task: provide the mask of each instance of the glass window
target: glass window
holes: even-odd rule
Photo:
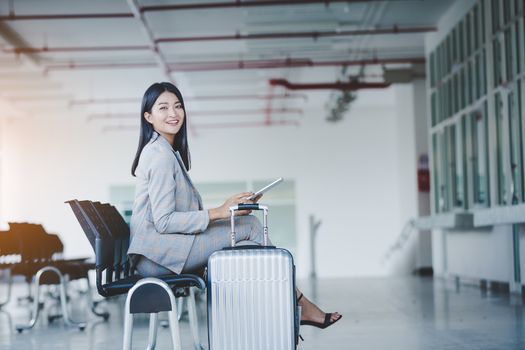
[[[504,0],[502,1],[503,9],[503,23],[505,24],[509,23],[513,14],[513,5],[511,2],[514,0]]]
[[[480,32],[483,28],[478,26],[479,14],[479,7],[475,6],[471,15],[472,15],[472,25],[471,23],[472,30],[472,34],[473,48],[473,52],[479,48],[480,46]]]
[[[518,61],[518,72],[523,73],[525,72],[525,31],[524,20],[522,16],[517,23],[516,21],[516,39],[518,43],[516,47],[516,58]]]
[[[479,14],[477,23],[480,37],[479,40],[479,46],[477,47],[481,47],[485,42],[485,22],[486,24],[485,17],[485,3],[484,1],[480,1],[478,7],[479,5]]]
[[[447,196],[444,198],[447,198],[446,205],[447,210],[452,207],[456,207],[455,199],[456,185],[456,125],[452,125],[445,128],[445,156],[446,154],[444,165],[445,163],[446,178],[445,191],[447,192]],[[451,202],[447,202],[450,197]]]
[[[470,87],[470,91],[471,101],[475,101],[476,99],[477,94],[476,90],[478,86],[477,72],[476,67],[475,60],[473,60],[469,62],[469,69],[470,81],[469,83]]]
[[[470,92],[470,82],[469,67],[468,65],[464,65],[462,70],[463,76],[463,81],[464,95],[465,105],[469,105],[472,101]]]
[[[455,162],[454,167],[455,173],[453,193],[453,202],[455,208],[459,208],[466,209],[465,182],[465,142],[466,138],[465,131],[465,123],[466,119],[464,115],[454,128],[454,125],[451,129],[453,139],[454,153],[455,153],[454,158]]]
[[[500,1],[498,0],[492,0],[491,2],[492,26],[493,31],[492,29],[493,34],[494,34],[499,30],[501,25],[500,16]]]
[[[474,42],[472,38],[472,11],[467,14],[467,15],[464,21],[464,34],[465,54],[465,58],[468,58],[472,53],[475,49]]]
[[[437,111],[437,93],[435,90],[431,95],[431,125],[434,126],[436,125],[438,121],[437,118],[438,118]]]
[[[466,107],[467,103],[466,104],[465,88],[465,84],[464,69],[460,69],[458,72],[458,80],[459,82],[457,94],[458,94],[460,103],[459,108],[460,110]]]
[[[483,109],[471,113],[471,148],[470,165],[473,176],[473,198],[475,206],[488,206],[488,153],[487,130],[487,104],[485,101]]]
[[[441,179],[439,175],[440,166],[439,165],[439,133],[432,134],[432,170],[433,168],[432,178],[433,190],[434,210],[437,214],[442,211],[441,198],[441,192],[440,181]]]
[[[452,101],[452,113],[450,114],[456,114],[459,109],[459,97],[458,80],[458,76],[459,75],[455,74],[452,77],[451,81],[452,87],[451,85]]]
[[[450,177],[448,174],[449,172],[449,150],[447,138],[448,134],[442,131],[438,135],[438,148],[439,160],[438,169],[440,181],[439,186],[439,202],[440,212],[445,212],[449,210],[449,193],[450,187],[448,184]]]
[[[447,118],[451,116],[454,112],[455,102],[453,84],[453,80],[451,79],[449,79],[447,83],[448,99],[448,109]]]
[[[441,66],[442,62],[441,57],[441,53],[440,46],[438,46],[435,51],[435,62],[436,82],[436,87],[441,79]]]
[[[509,134],[510,152],[511,180],[511,188],[512,204],[523,202],[522,169],[522,134],[520,112],[520,92],[519,85],[515,84],[508,95]]]
[[[451,64],[453,65],[457,63],[458,61],[458,28],[457,26],[452,29],[452,39],[450,43],[452,45],[451,50],[451,55],[452,53],[451,60]]]
[[[477,57],[478,59],[478,88],[477,86],[478,94],[478,98],[485,95],[487,93],[487,89],[486,70],[487,69],[486,62],[485,50],[483,49]]]
[[[495,98],[495,107],[496,129],[496,150],[497,182],[498,189],[497,190],[498,197],[497,198],[497,203],[503,205],[507,205],[507,181],[505,171],[505,150],[504,144],[505,140],[504,129],[504,119],[503,100],[500,93],[496,93]]]
[[[497,37],[493,42],[493,48],[494,66],[493,64],[494,72],[494,86],[498,86],[503,83],[502,65],[503,67],[502,56],[502,46],[499,39]]]
[[[432,52],[430,55],[429,69],[430,83],[431,87],[435,87],[436,83],[435,74],[435,52]]]
[[[515,12],[517,16],[522,15],[523,15],[524,12],[525,2],[524,0],[515,0]]]
[[[441,130],[432,135],[433,157],[433,174],[434,178],[433,182],[434,190],[434,207],[436,212],[446,212],[449,208],[449,186],[447,186],[448,178],[448,150],[446,138],[446,133]]]
[[[458,24],[457,31],[457,36],[458,56],[458,63],[463,61],[465,57],[465,43],[463,34],[464,32],[463,27],[464,29],[464,20]]]
[[[515,75],[515,60],[516,56],[513,52],[514,45],[514,31],[510,28],[505,31],[505,54],[506,70],[506,74],[505,79],[507,82],[512,80]]]

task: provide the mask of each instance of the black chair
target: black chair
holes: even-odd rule
[[[59,317],[63,317],[65,323],[83,330],[86,326],[85,322],[75,322],[70,318],[67,306],[67,285],[70,280],[86,279],[88,286],[88,291],[90,290],[89,283],[88,271],[95,268],[95,264],[85,261],[87,258],[77,259],[63,259],[62,256],[64,247],[60,239],[57,235],[47,233],[41,224],[17,223],[10,222],[10,232],[19,242],[20,261],[10,268],[11,275],[23,275],[28,285],[34,282],[34,288],[33,297],[29,296],[33,303],[32,317],[28,324],[15,325],[18,332],[34,327],[39,317],[40,305],[40,285],[59,285],[59,298],[63,314],[53,315],[48,315],[48,321],[51,322]],[[100,313],[95,310],[94,304],[88,292],[92,312],[96,315],[107,319],[109,313]]]
[[[9,302],[11,298],[12,282],[12,268],[21,261],[21,252],[20,241],[16,235],[10,231],[0,231],[0,270],[7,271],[7,289],[6,298],[0,302],[0,309]]]
[[[96,266],[96,283],[99,294],[105,297],[127,294],[126,305],[124,339],[124,349],[131,349],[133,314],[138,313],[150,313],[149,348],[154,348],[156,340],[158,312],[168,311],[172,339],[174,348],[180,348],[180,342],[175,295],[180,289],[189,291],[190,322],[195,348],[202,349],[199,342],[197,321],[193,287],[204,290],[205,282],[198,276],[190,274],[168,274],[151,278],[145,278],[131,270],[131,265],[127,253],[130,237],[129,228],[115,207],[97,202],[72,200],[65,202],[70,205],[75,215],[95,252]]]

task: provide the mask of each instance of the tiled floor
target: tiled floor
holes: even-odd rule
[[[456,287],[443,281],[424,278],[409,277],[405,278],[395,278],[322,280],[315,284],[305,281],[300,284],[305,293],[327,310],[337,310],[345,315],[337,325],[325,330],[319,330],[309,327],[302,327],[301,332],[305,340],[298,348],[306,350],[320,349],[407,350],[415,349],[464,350],[470,349],[502,350],[525,349],[524,308],[522,299],[501,293],[483,291],[476,287]],[[72,296],[75,319],[88,319],[88,328],[84,331],[65,327],[60,319],[49,325],[42,319],[33,330],[18,334],[14,329],[14,324],[29,320],[29,308],[13,301],[0,312],[0,349],[117,349],[122,347],[122,300],[101,304],[112,312],[109,322],[101,322],[85,311],[84,297]],[[146,348],[148,322],[145,316],[135,316],[134,348]],[[159,328],[157,349],[167,349],[171,346],[168,329]],[[205,303],[201,301],[199,306],[202,346],[207,349],[205,322]],[[184,349],[193,349],[188,324],[186,320],[180,323]],[[15,291],[15,296],[24,294],[25,288],[20,284]],[[5,296],[5,285],[0,285],[0,300]]]

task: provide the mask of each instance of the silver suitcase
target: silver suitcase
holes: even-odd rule
[[[208,260],[207,280],[208,300],[208,336],[210,350],[285,350],[296,349],[298,332],[298,314],[295,291],[295,269],[291,253],[285,249],[267,246],[268,234],[267,219],[268,207],[257,204],[241,204],[231,208],[231,247],[213,253]],[[264,246],[235,246],[234,211],[246,209],[255,210],[263,210]]]

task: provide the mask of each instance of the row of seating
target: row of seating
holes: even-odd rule
[[[76,326],[82,330],[86,327],[86,322],[75,322],[69,317],[66,292],[69,281],[85,279],[88,287],[87,296],[91,311],[107,320],[110,314],[98,312],[91,296],[88,271],[95,270],[97,291],[103,298],[127,294],[124,331],[124,349],[131,349],[133,313],[150,313],[149,349],[155,347],[157,329],[158,313],[162,311],[168,311],[174,349],[180,349],[180,339],[178,321],[182,313],[183,305],[182,301],[186,299],[191,333],[195,349],[203,349],[200,344],[194,288],[204,290],[205,284],[201,276],[184,274],[170,274],[153,278],[143,278],[132,269],[127,253],[130,237],[129,227],[115,207],[111,205],[98,202],[72,200],[67,202],[71,207],[95,253],[95,263],[91,262],[86,259],[63,259],[64,247],[58,236],[46,232],[42,225],[26,223],[9,223],[9,230],[0,232],[0,269],[8,272],[8,289],[7,298],[0,303],[0,308],[11,300],[12,276],[21,275],[29,285],[33,285],[32,300],[32,317],[28,324],[15,326],[19,332],[33,327],[37,320],[41,306],[40,285],[55,285],[59,286],[62,315],[52,315],[51,321],[57,316],[63,317],[66,324]],[[175,304],[175,297],[187,297],[179,299],[178,305]]]
[[[195,301],[194,288],[204,290],[206,284],[201,277],[193,274],[170,274],[159,276],[155,278],[145,278],[132,269],[127,253],[130,237],[129,227],[114,206],[97,202],[72,200],[67,202],[71,207],[86,236],[95,252],[96,284],[99,294],[105,297],[118,295],[127,293],[125,309],[124,340],[124,349],[131,349],[133,314],[138,313],[145,313],[150,314],[149,349],[155,348],[158,319],[158,312],[168,311],[173,348],[180,349],[181,345],[178,323],[177,306],[175,302],[175,297],[188,296],[188,312],[191,331],[195,349],[202,349],[200,344]]]
[[[38,320],[40,308],[40,285],[60,285],[60,300],[62,308],[62,315],[54,315],[48,316],[49,322],[61,316],[67,324],[77,326],[82,330],[85,326],[85,322],[74,322],[70,319],[66,303],[66,287],[68,282],[74,280],[85,279],[89,287],[88,271],[95,268],[95,264],[87,261],[87,258],[79,259],[63,259],[63,252],[64,247],[59,237],[54,234],[47,233],[42,225],[22,222],[10,222],[8,231],[0,232],[0,269],[8,272],[7,298],[0,303],[0,308],[11,300],[12,280],[14,276],[22,276],[29,285],[33,284],[34,291],[26,297],[33,302],[32,318],[28,324],[15,326],[18,332],[32,328]],[[110,317],[108,313],[96,311],[94,304],[90,297],[91,310],[97,315],[106,319]]]

